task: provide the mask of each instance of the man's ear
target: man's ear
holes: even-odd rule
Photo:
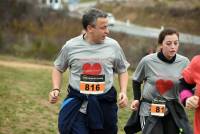
[[[87,32],[92,32],[94,27],[90,25],[88,25],[87,28]]]

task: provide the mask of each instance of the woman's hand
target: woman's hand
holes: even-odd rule
[[[140,102],[138,101],[140,100],[133,100],[131,104],[131,108],[133,111],[137,111],[139,107]]]

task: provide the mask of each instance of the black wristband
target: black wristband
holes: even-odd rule
[[[60,89],[56,88],[54,89],[51,90],[54,91],[56,90],[59,91],[60,94]]]

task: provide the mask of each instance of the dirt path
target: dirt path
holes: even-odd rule
[[[22,62],[12,61],[8,61],[0,60],[0,66],[12,67],[17,68],[24,68],[39,69],[52,69],[52,66],[48,65],[44,65],[31,63]]]

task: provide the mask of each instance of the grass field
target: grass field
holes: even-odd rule
[[[57,118],[60,104],[62,100],[65,96],[65,88],[67,84],[66,81],[67,77],[67,73],[65,73],[62,89],[61,98],[58,104],[52,105],[48,103],[48,94],[51,87],[51,66],[42,67],[38,64],[38,68],[30,66],[33,64],[30,64],[32,60],[27,60],[29,61],[27,64],[26,60],[22,60],[14,58],[8,58],[0,56],[0,61],[7,61],[6,64],[0,64],[0,134],[57,134]],[[124,126],[131,112],[128,107],[123,109],[119,109],[119,118],[118,122],[119,126],[119,134],[124,134],[123,130],[123,126]],[[132,96],[131,82],[129,80],[128,91],[128,95],[130,101]],[[189,111],[190,120],[192,120],[193,113]],[[13,61],[17,61],[21,65],[16,65]],[[8,62],[12,63],[8,67]],[[34,64],[39,62],[33,61]],[[131,72],[128,73],[132,76]],[[114,82],[117,84],[117,81]]]

